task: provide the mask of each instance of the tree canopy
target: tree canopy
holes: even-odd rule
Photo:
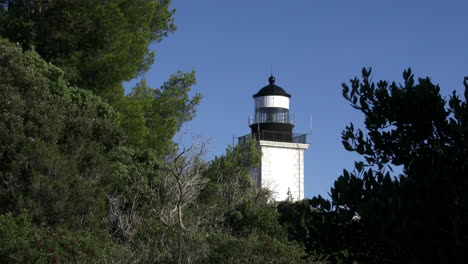
[[[158,89],[152,88],[147,84],[145,79],[142,79],[132,90],[127,96],[119,98],[114,104],[115,108],[119,113],[119,117],[121,125],[127,136],[127,143],[133,146],[137,146],[141,148],[150,148],[155,149],[158,153],[163,154],[167,153],[172,146],[171,141],[174,136],[180,129],[185,122],[192,120],[196,112],[195,107],[199,104],[202,97],[198,92],[191,99],[189,94],[196,81],[195,72],[185,73],[180,71],[175,74],[171,75],[170,79],[166,82]]]
[[[178,132],[183,123],[192,119],[195,113],[195,107],[200,103],[201,95],[197,93],[193,97],[189,96],[192,86],[197,82],[194,71],[188,73],[178,72],[174,74],[159,88],[151,88],[143,79],[128,96],[124,96],[123,82],[137,77],[149,69],[154,61],[154,50],[150,50],[150,44],[161,40],[176,29],[173,16],[176,10],[169,8],[170,0],[108,0],[104,1],[98,0],[83,1],[57,0],[36,1],[30,0],[15,1],[11,0],[0,0],[0,36],[20,45],[26,50],[34,50],[46,61],[64,70],[63,79],[71,86],[92,91],[112,106],[117,113],[119,123],[125,134],[127,145],[157,149],[159,155],[164,155],[174,146],[171,141],[173,136]]]
[[[123,81],[127,81],[148,70],[154,59],[154,51],[150,50],[149,45],[154,42],[158,42],[169,33],[175,30],[173,18],[175,10],[169,8],[170,0],[91,0],[85,1],[63,0],[47,0],[43,1],[29,0],[0,0],[0,35],[14,43],[19,43],[25,50],[33,49],[43,58],[64,70],[66,79],[73,85],[90,90],[102,95],[111,91],[116,92]]]
[[[103,216],[105,212],[104,192],[98,187],[107,174],[107,155],[114,147],[118,146],[124,135],[120,130],[115,111],[98,97],[88,91],[70,87],[63,78],[63,71],[44,61],[34,51],[22,52],[21,47],[0,39],[0,143],[1,147],[0,158],[0,198],[2,206],[0,212],[16,211],[28,209],[36,221],[52,225],[66,222],[81,225],[88,220],[97,222],[99,215]],[[84,216],[95,215],[93,219]]]
[[[283,210],[289,214],[311,215],[304,222],[286,217],[284,221],[290,228],[291,236],[302,241],[306,245],[315,245],[308,248],[309,253],[315,253],[318,248],[322,254],[330,256],[335,260],[363,263],[451,263],[467,259],[466,248],[468,241],[467,195],[468,135],[468,79],[464,79],[465,92],[462,100],[455,92],[446,100],[440,93],[440,88],[428,78],[421,78],[416,82],[410,68],[403,72],[403,84],[390,83],[386,81],[371,82],[371,69],[362,69],[362,80],[352,79],[349,85],[343,83],[343,96],[353,107],[365,115],[364,129],[356,129],[352,123],[342,133],[343,144],[346,149],[362,155],[363,160],[356,162],[355,169],[351,172],[344,170],[331,189],[331,206],[322,207],[311,201],[304,203],[312,203],[317,210],[313,211],[307,206],[283,205]],[[321,217],[331,217],[328,221],[308,222]],[[392,176],[392,168],[401,168],[401,174]],[[323,232],[319,229],[329,230],[331,225],[333,232]],[[321,239],[325,239],[326,243],[316,244]],[[310,236],[299,232],[303,228]],[[291,206],[296,206],[297,213]]]
[[[192,119],[201,95],[189,96],[190,88],[195,82],[194,73],[177,73],[159,88],[150,88],[143,79],[127,96],[115,97],[111,105],[91,91],[70,85],[61,69],[46,61],[33,50],[24,51],[20,45],[0,39],[0,225],[0,261],[7,263],[100,263],[246,263],[302,263],[303,250],[297,242],[287,240],[285,229],[280,225],[274,204],[268,203],[268,192],[256,188],[250,176],[250,169],[258,164],[259,154],[254,141],[228,148],[224,156],[207,161],[205,157],[206,142],[193,141],[188,147],[173,141],[174,134],[179,131],[183,123]]]

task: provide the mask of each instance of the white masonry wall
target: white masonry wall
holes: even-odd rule
[[[274,201],[282,201],[288,199],[288,193],[289,191],[294,201],[300,200],[304,198],[304,152],[309,146],[309,144],[292,143],[268,141],[260,140],[259,143],[262,153],[261,165],[259,169],[253,171],[255,180],[257,181],[257,185],[272,190]]]

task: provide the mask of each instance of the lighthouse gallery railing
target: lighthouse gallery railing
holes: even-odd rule
[[[280,142],[297,143],[307,144],[307,134],[303,134],[284,132],[272,131],[268,131],[262,130],[253,134],[243,135],[245,136],[238,137],[238,143],[240,144],[244,144],[245,142],[254,138],[257,140],[263,140]]]

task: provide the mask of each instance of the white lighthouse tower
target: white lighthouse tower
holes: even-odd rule
[[[259,168],[253,169],[253,177],[258,187],[268,188],[272,192],[274,201],[282,201],[287,199],[300,200],[304,198],[304,151],[310,146],[306,142],[306,134],[293,134],[294,121],[289,112],[289,104],[291,95],[285,92],[285,90],[275,84],[275,78],[270,76],[268,85],[259,90],[253,97],[255,102],[255,114],[249,117],[249,125],[251,129],[251,134],[243,137],[244,139],[248,137],[254,137],[257,141],[262,153],[261,163]]]

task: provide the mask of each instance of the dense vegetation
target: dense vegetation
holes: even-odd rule
[[[365,129],[356,129],[352,123],[342,133],[343,144],[346,149],[362,155],[363,160],[355,163],[355,169],[351,172],[344,170],[331,189],[331,202],[320,197],[291,204],[285,203],[279,205],[281,221],[288,228],[290,238],[301,242],[309,255],[339,263],[465,263],[468,259],[468,108],[466,103],[468,98],[468,77],[464,81],[465,92],[462,100],[454,91],[447,101],[441,96],[439,87],[433,84],[429,78],[421,79],[416,83],[410,69],[403,73],[403,85],[382,81],[371,83],[371,69],[363,69],[361,82],[356,78],[350,81],[350,86],[343,84],[343,96],[356,109],[365,115]],[[402,171],[395,177],[391,176],[394,168]]]
[[[184,123],[193,118],[201,98],[199,94],[190,95],[191,88],[196,82],[195,73],[176,72],[160,88],[152,88],[142,79],[127,96],[123,93],[122,82],[136,77],[149,68],[153,61],[153,52],[148,49],[150,43],[159,41],[175,29],[173,18],[174,10],[169,9],[169,1],[152,0],[84,1],[0,1],[0,126],[0,263],[7,263],[294,263],[302,263],[303,251],[297,242],[288,241],[285,228],[280,225],[274,204],[268,204],[268,192],[253,187],[249,169],[259,163],[259,154],[253,142],[246,145],[228,148],[225,155],[210,161],[205,160],[206,141],[195,139],[189,147],[172,140]]]
[[[153,62],[154,54],[148,47],[176,29],[169,0],[98,0],[83,1],[61,0],[0,0],[0,263],[364,263],[449,263],[466,257],[468,241],[467,226],[467,187],[468,80],[465,80],[465,97],[463,101],[454,93],[446,102],[430,79],[420,79],[416,85],[410,70],[404,72],[404,85],[383,82],[370,83],[370,70],[363,70],[363,80],[351,79],[351,86],[343,85],[343,96],[366,116],[365,129],[356,131],[352,123],[343,133],[343,146],[364,156],[352,172],[344,171],[331,190],[331,202],[320,197],[295,202],[270,203],[268,191],[254,187],[249,170],[258,164],[260,156],[254,142],[227,148],[225,155],[210,161],[205,159],[206,142],[195,138],[189,147],[173,140],[183,124],[194,117],[202,95],[190,95],[191,87],[196,83],[195,73],[176,72],[159,88],[150,87],[144,79],[125,96],[121,82],[135,78],[146,71]],[[402,168],[402,174],[391,178],[393,165]]]

